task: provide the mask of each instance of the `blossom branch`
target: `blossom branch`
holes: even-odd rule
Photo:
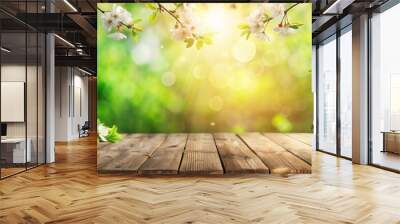
[[[124,23],[120,21],[119,23],[118,21],[118,24],[124,26],[129,29],[134,28],[136,28],[132,25],[129,25]],[[104,13],[109,12],[111,11],[107,11],[100,9],[98,6],[97,8],[100,12],[104,14]]]
[[[296,3],[292,5],[284,11],[284,16],[283,16],[281,21],[280,24],[282,24],[286,18],[287,21],[287,16],[288,12],[296,6],[300,4],[301,3]]]
[[[296,3],[294,4],[287,9],[285,11],[286,14],[293,8],[301,3]]]
[[[157,3],[158,6],[160,11],[164,11],[168,13],[170,15],[182,26],[184,26],[184,25],[175,14],[164,7],[161,3]]]

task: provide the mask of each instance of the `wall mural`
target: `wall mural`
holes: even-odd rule
[[[255,131],[272,132],[312,132],[313,98],[311,87],[311,4],[241,3],[132,3],[120,4],[100,3],[98,8],[98,111],[100,141],[117,141],[120,137],[116,132],[131,133],[214,132],[230,132],[239,133]]]

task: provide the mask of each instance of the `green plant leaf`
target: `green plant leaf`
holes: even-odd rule
[[[246,23],[242,23],[244,24],[240,24],[239,27],[238,25],[239,29],[242,29],[246,30],[250,28],[250,26]]]
[[[109,132],[107,136],[105,137],[108,142],[114,143],[122,139],[122,136],[118,133],[118,129],[114,124],[109,130]]]
[[[175,3],[176,8],[179,8],[183,6],[183,3]]]
[[[211,35],[206,35],[201,38],[204,42],[205,44],[209,44],[209,45],[213,43],[213,39],[212,39]]]
[[[157,10],[156,12],[155,10],[149,17],[149,21],[150,23],[154,23],[156,21],[158,14]]]
[[[158,8],[156,4],[154,3],[147,3],[145,4],[147,8],[154,10],[157,10]]]
[[[204,43],[204,41],[200,39],[198,39],[196,43],[196,47],[197,49],[201,49],[203,47]]]
[[[139,35],[137,31],[136,32],[134,28],[131,33],[132,33],[132,38],[134,42],[138,42],[139,40]]]
[[[289,27],[293,29],[297,29],[303,25],[304,24],[290,24]]]
[[[140,19],[136,19],[131,23],[135,24],[139,23],[143,20],[139,18]]]
[[[194,42],[195,42],[193,38],[188,38],[187,40],[186,38],[184,42],[186,43],[186,48],[189,48],[193,46]]]
[[[133,30],[136,30],[134,31],[139,32],[143,31],[143,28],[142,27],[135,25],[137,26],[133,26]]]
[[[249,39],[251,32],[249,32],[251,31],[247,32],[246,37],[247,41]]]

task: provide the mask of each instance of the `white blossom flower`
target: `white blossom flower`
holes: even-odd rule
[[[268,14],[267,16],[265,7],[259,7],[251,13],[249,17],[247,19],[249,27],[249,31],[257,38],[262,40],[266,40],[270,41],[270,37],[266,34],[265,29],[266,26],[268,22]]]
[[[109,32],[112,28],[116,25],[115,20],[113,20],[111,12],[104,12],[104,13],[101,17],[104,29]]]
[[[177,15],[180,21],[184,24],[193,24],[193,26],[195,22],[193,14],[193,10],[190,4],[184,4],[183,6],[178,8],[176,12]]]
[[[278,26],[274,28],[274,31],[277,32],[283,36],[287,36],[295,32],[295,29],[291,28],[289,24],[278,24]]]
[[[129,12],[122,7],[115,4],[114,3],[111,13],[112,17],[114,21],[117,25],[120,23],[122,23],[126,25],[130,24],[132,22],[132,18]]]
[[[97,128],[97,130],[100,141],[107,141],[106,138],[106,137],[109,133],[109,128],[103,125],[104,124],[99,124]]]
[[[115,40],[120,40],[125,39],[128,37],[122,33],[118,32],[115,32],[110,34],[107,36]]]
[[[192,26],[188,25],[184,25],[176,24],[173,29],[171,29],[172,34],[175,39],[178,40],[184,40],[190,38],[192,38],[194,33],[195,28]]]
[[[278,4],[268,4],[269,8],[269,12],[270,12],[272,17],[277,18],[275,17],[280,17],[284,16],[285,11],[285,7],[284,4],[280,3]]]
[[[271,37],[267,34],[264,32],[258,32],[260,33],[255,33],[255,37],[261,40],[266,41],[271,41]]]
[[[255,14],[251,14],[248,18],[248,23],[250,28],[250,32],[255,33],[261,32],[264,31],[265,28],[264,17],[263,15],[258,13],[253,13]]]
[[[128,25],[132,22],[132,18],[130,13],[122,7],[115,4],[114,3],[112,10],[109,12],[104,12],[101,18],[102,20],[103,25],[106,31],[109,32],[114,28],[118,27],[122,24]]]
[[[116,9],[116,12],[120,14],[120,16],[121,22],[127,25],[129,25],[132,21],[133,20],[130,13],[127,10],[120,6],[119,5]]]
[[[171,30],[173,37],[177,40],[184,40],[189,38],[193,38],[196,31],[196,27],[195,22],[193,15],[193,11],[190,5],[189,4],[185,4],[181,7],[180,7],[176,10],[176,14],[179,20]]]

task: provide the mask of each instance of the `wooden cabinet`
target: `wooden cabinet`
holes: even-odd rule
[[[398,154],[400,154],[400,132],[383,132],[383,151],[386,152],[390,152]]]

